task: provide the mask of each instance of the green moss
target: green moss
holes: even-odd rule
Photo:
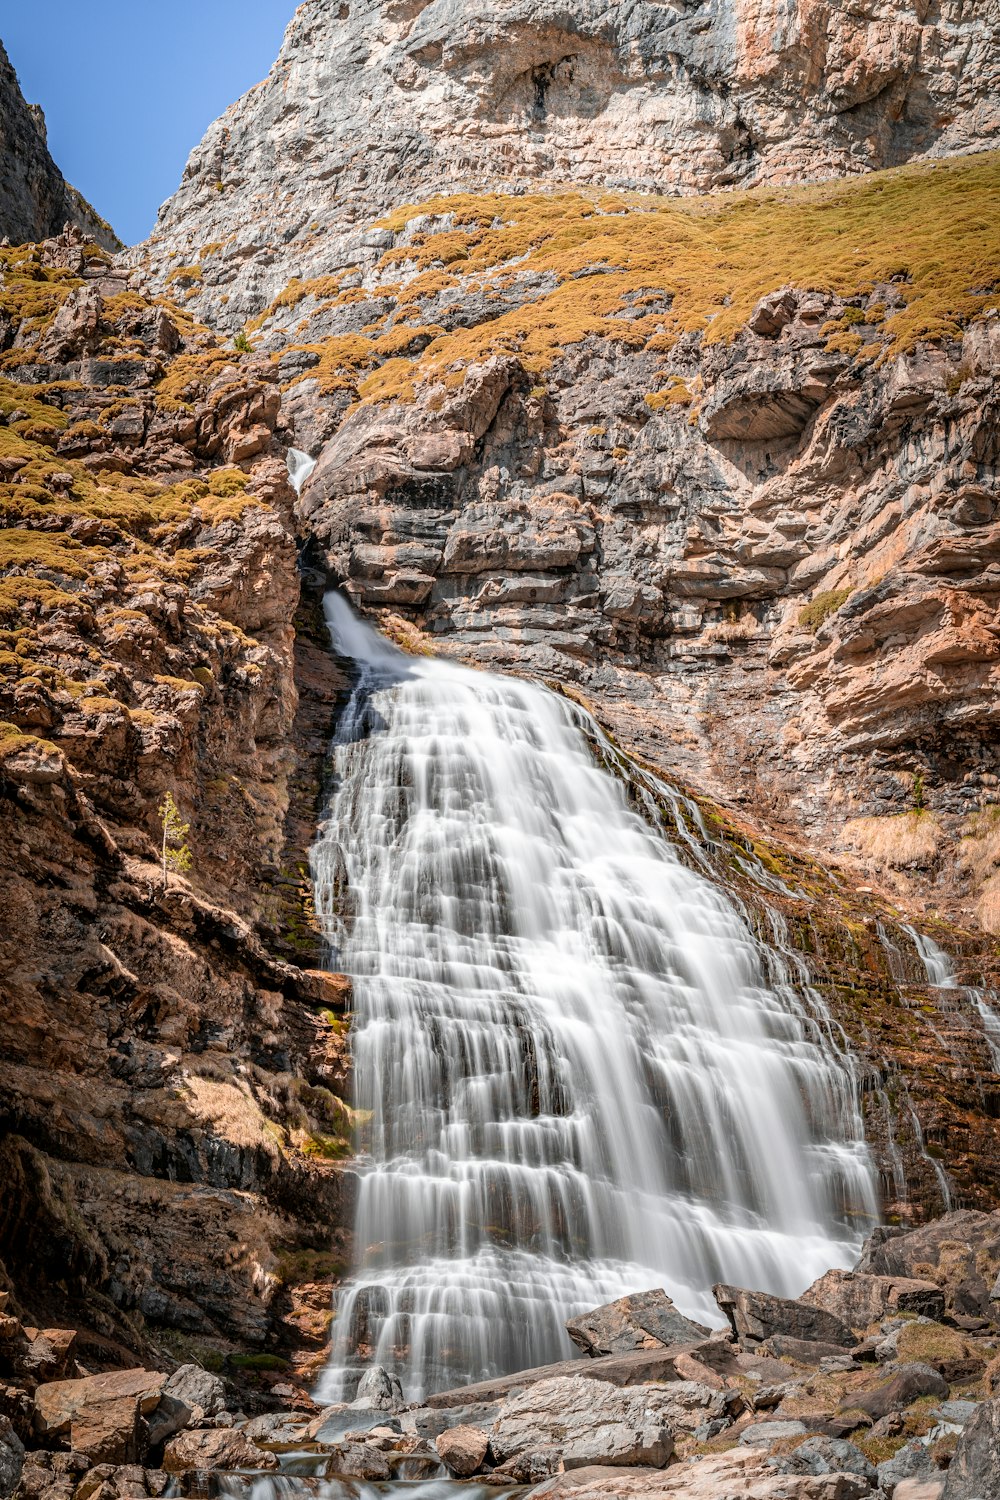
[[[226,1362],[235,1369],[257,1371],[283,1371],[289,1368],[288,1361],[276,1355],[268,1353],[258,1353],[249,1355],[229,1355]]]

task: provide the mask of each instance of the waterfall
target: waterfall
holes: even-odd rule
[[[336,1310],[333,1359],[319,1391],[324,1400],[348,1395],[360,1364],[371,1358],[398,1370],[408,1396],[571,1355],[564,1319],[616,1296],[663,1286],[686,1314],[720,1324],[710,1287],[718,1279],[794,1295],[829,1267],[849,1265],[878,1208],[849,1058],[796,988],[779,952],[763,947],[731,900],[629,805],[620,781],[597,766],[590,746],[599,729],[579,708],[537,685],[397,652],[330,594],[326,612],[336,650],[355,659],[359,676],[334,740],[332,792],[312,855],[316,902],[335,964],[354,978],[354,1104],[362,1118],[354,1267]]]

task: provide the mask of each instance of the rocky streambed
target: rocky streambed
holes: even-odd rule
[[[379,1366],[368,1368],[352,1401],[320,1408],[284,1374],[237,1387],[197,1365],[96,1371],[78,1362],[74,1330],[39,1330],[0,1314],[0,1496],[17,1500],[139,1500],[143,1497],[235,1495],[263,1500],[281,1494],[363,1498],[397,1492],[420,1498],[530,1495],[533,1500],[719,1500],[975,1500],[1000,1496],[1000,1215],[961,1210],[909,1231],[881,1229],[870,1237],[854,1270],[830,1270],[794,1301],[751,1288],[715,1286],[720,1326],[709,1329],[684,1318],[663,1289],[642,1291],[572,1320],[566,1327],[580,1355],[572,1360],[430,1395],[420,1405],[408,1404],[395,1375]]]

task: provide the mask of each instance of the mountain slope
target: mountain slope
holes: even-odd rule
[[[121,246],[114,233],[74,188],[66,183],[49,153],[44,118],[40,107],[27,105],[7,54],[0,41],[0,236],[16,245],[58,234],[66,223],[74,224],[104,249],[117,249]]]
[[[555,0],[496,0],[473,8],[459,0],[307,0],[297,11],[271,74],[215,122],[193,154],[142,255],[159,286],[188,269],[192,310],[233,329],[271,300],[291,277],[343,272],[364,259],[363,227],[387,209],[440,192],[576,184],[662,192],[701,192],[722,187],[849,175],[922,157],[979,149],[999,138],[1000,56],[996,26],[959,0],[892,5],[876,0],[850,6],[739,0],[666,6],[653,0],[586,0],[569,8]]]

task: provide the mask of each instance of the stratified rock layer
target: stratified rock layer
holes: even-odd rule
[[[473,7],[459,0],[306,0],[290,24],[280,56],[268,77],[216,121],[190,158],[179,191],[166,205],[144,254],[157,281],[186,274],[198,312],[233,328],[258,311],[291,279],[350,270],[364,249],[366,224],[389,208],[443,191],[573,184],[669,192],[844,175],[933,155],[980,148],[998,139],[996,20],[955,0],[890,5],[878,0],[831,8],[726,0],[694,7],[584,0],[570,8],[553,0],[499,0]]]

